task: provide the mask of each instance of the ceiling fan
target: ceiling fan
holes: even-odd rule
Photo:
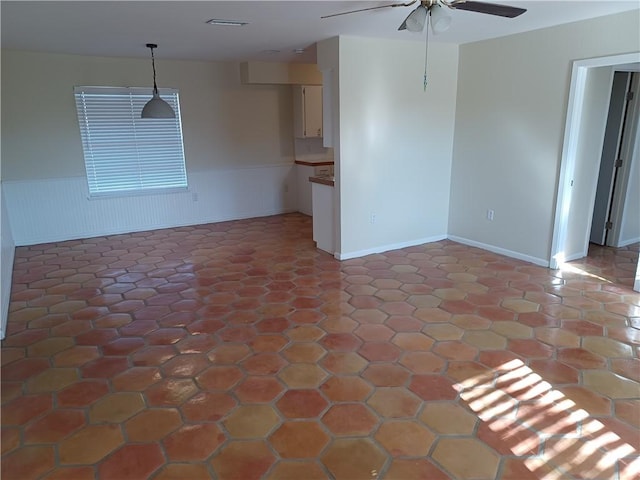
[[[454,10],[463,10],[509,18],[514,18],[526,12],[526,9],[506,5],[468,0],[421,0],[419,5],[411,12],[398,28],[398,30],[407,30],[415,32],[421,32],[424,28],[427,16],[431,15],[432,28],[436,34],[444,31],[449,27],[451,20],[440,8],[444,6]],[[323,19],[338,16],[360,12],[387,8],[404,7],[413,5],[419,0],[414,0],[404,3],[398,3],[366,8],[322,16]]]
[[[514,18],[525,13],[527,9],[505,5],[469,0],[420,0],[419,4],[405,19],[397,29],[413,32],[422,32],[426,24],[427,28],[425,51],[425,65],[423,87],[426,92],[427,80],[428,30],[429,22],[434,33],[442,33],[448,29],[452,20],[443,7],[447,7],[453,10],[463,10],[509,18]],[[407,7],[415,4],[419,0],[413,0],[405,3],[398,3],[366,8],[332,14],[321,17],[323,19],[365,11],[399,7]],[[426,21],[430,16],[430,22]]]

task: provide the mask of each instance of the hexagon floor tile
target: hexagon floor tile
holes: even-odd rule
[[[5,479],[103,478],[317,479],[351,480],[588,478],[614,480],[640,478],[640,294],[631,290],[640,243],[620,249],[591,246],[589,256],[558,272],[446,240],[341,262],[314,248],[311,219],[298,213],[16,248],[7,336],[1,347],[1,473]]]

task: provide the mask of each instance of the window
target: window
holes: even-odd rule
[[[90,196],[148,192],[160,189],[187,189],[187,180],[183,147],[178,91],[173,89],[159,89],[160,95],[176,112],[175,119],[141,119],[141,110],[151,98],[151,90],[146,88],[76,87],[74,91],[83,149]]]

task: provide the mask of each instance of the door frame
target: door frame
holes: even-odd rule
[[[559,176],[550,259],[550,268],[557,269],[565,262],[565,250],[567,238],[567,227],[570,209],[573,198],[573,190],[572,185],[577,163],[577,153],[579,130],[581,124],[587,74],[590,68],[613,66],[640,63],[640,52],[579,60],[573,62],[562,152]],[[638,269],[640,270],[640,261]]]

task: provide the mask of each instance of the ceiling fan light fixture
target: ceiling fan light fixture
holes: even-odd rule
[[[436,34],[442,33],[449,29],[452,21],[452,17],[448,14],[442,6],[437,4],[431,7],[429,11],[430,13],[430,19],[432,31]]]
[[[145,44],[151,51],[151,55],[153,71],[153,94],[152,99],[147,102],[143,108],[141,114],[141,118],[175,118],[175,113],[172,107],[165,101],[160,98],[156,82],[156,78],[155,61],[153,52],[153,48],[157,48],[157,44]]]
[[[412,12],[408,16],[405,21],[406,29],[412,32],[422,32],[424,28],[427,18],[428,12],[426,8],[422,5],[420,5]]]

